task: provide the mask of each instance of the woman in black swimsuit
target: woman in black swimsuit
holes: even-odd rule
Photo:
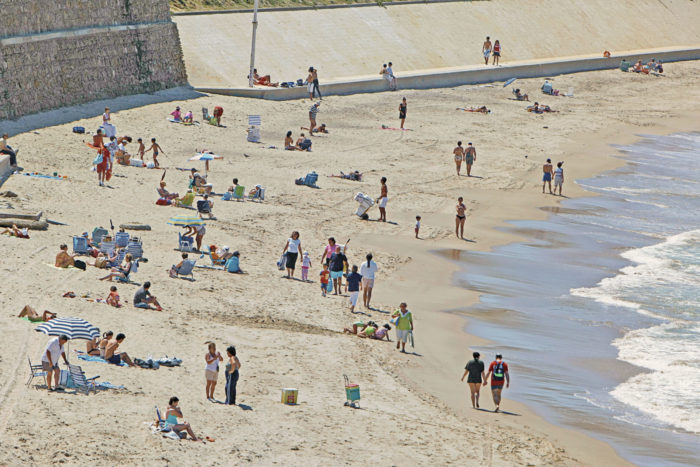
[[[405,97],[404,96],[402,102],[399,106],[399,116],[401,123],[400,128],[403,129],[407,111],[407,101]]]
[[[463,235],[464,225],[466,217],[465,213],[466,207],[463,202],[463,197],[458,197],[458,203],[456,206],[456,228],[455,232],[457,237],[464,239]]]

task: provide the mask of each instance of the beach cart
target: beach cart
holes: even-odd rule
[[[347,375],[344,375],[345,390],[346,396],[346,401],[343,406],[348,406],[354,408],[360,408],[359,399],[360,401],[360,389],[359,384],[350,383]]]
[[[371,207],[375,204],[374,200],[369,196],[361,192],[358,192],[353,199],[359,203],[358,209],[355,213],[359,218],[365,219],[369,217],[367,213]]]

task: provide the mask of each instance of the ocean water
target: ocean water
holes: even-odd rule
[[[512,368],[513,388],[508,396],[524,401],[555,422],[578,428],[611,443],[623,456],[640,465],[699,465],[700,427],[700,162],[700,132],[648,137],[633,145],[617,148],[629,163],[620,169],[576,182],[599,196],[564,201],[560,208],[545,209],[552,214],[547,221],[517,221],[509,229],[526,237],[526,241],[500,247],[491,252],[462,254],[460,259],[465,268],[458,279],[462,286],[483,292],[479,306],[463,312],[470,316],[469,332],[488,338],[494,343],[483,350],[487,356],[500,350]]]

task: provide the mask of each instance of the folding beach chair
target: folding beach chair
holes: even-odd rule
[[[142,245],[140,241],[135,241],[132,238],[127,245],[127,252],[132,255],[133,259],[139,259],[143,257],[143,250]]]
[[[117,232],[115,235],[115,241],[116,245],[122,248],[126,247],[128,245],[130,236],[128,232]]]
[[[102,238],[108,235],[108,231],[105,229],[101,227],[97,227],[93,230],[92,235],[92,242],[95,244],[100,244],[102,240]]]
[[[131,282],[130,276],[138,271],[138,263],[139,263],[138,259],[137,259],[132,262],[132,263],[131,267],[129,271],[125,276],[124,278],[119,277],[115,277],[115,278],[118,282],[129,283]]]
[[[83,392],[87,395],[89,394],[90,390],[93,390],[96,394],[96,387],[95,380],[99,378],[99,376],[92,377],[90,378],[86,378],[85,374],[79,365],[75,365],[69,364],[69,369],[72,380],[76,387],[76,391]]]
[[[115,260],[113,261],[108,262],[108,267],[116,267],[120,265],[123,261],[126,255],[127,251],[123,249],[121,250],[120,250]]]
[[[73,249],[74,253],[83,255],[87,255],[89,252],[88,239],[84,237],[80,236],[73,236]]]
[[[192,280],[194,280],[193,271],[197,260],[184,260],[181,267],[175,271],[177,276],[191,276]]]
[[[178,238],[179,250],[185,252],[189,252],[194,251],[195,247],[195,242],[193,237],[183,236],[182,233],[178,233]]]
[[[111,241],[109,242],[105,241],[100,243],[100,252],[104,253],[106,255],[111,255],[115,249],[115,242]]]
[[[200,259],[204,258],[206,254],[209,258],[211,260],[212,266],[222,267],[225,265],[225,261],[222,259],[214,259],[212,255],[211,251],[208,247],[207,251],[202,252],[201,256],[200,254]],[[202,267],[207,267],[205,266],[199,266]]]
[[[36,365],[32,363],[30,358],[28,356],[28,360],[30,368],[30,375],[26,385],[29,386],[35,377],[42,377],[44,380],[45,385],[46,383],[46,373],[43,369],[41,364]]]
[[[252,142],[260,142],[261,117],[258,115],[248,115],[248,122],[247,141]]]
[[[259,201],[263,201],[265,197],[265,188],[260,185],[256,185],[256,190],[254,194],[250,194],[248,195],[248,199],[252,201],[258,200]]]
[[[232,196],[232,199],[242,201],[245,199],[245,187],[241,185],[237,185],[235,190]]]

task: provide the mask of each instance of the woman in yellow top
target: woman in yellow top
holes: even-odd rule
[[[391,317],[395,318],[397,337],[397,349],[401,348],[401,352],[405,353],[405,346],[409,335],[413,330],[414,326],[411,312],[407,310],[407,304],[403,301],[400,305],[400,309],[393,313]]]

